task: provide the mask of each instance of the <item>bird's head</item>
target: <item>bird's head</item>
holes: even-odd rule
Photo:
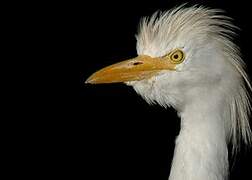
[[[200,95],[209,94],[213,90],[227,94],[235,90],[242,76],[243,69],[240,62],[237,47],[230,40],[234,27],[230,22],[230,18],[222,15],[220,10],[210,9],[195,6],[188,8],[182,6],[163,13],[159,12],[154,14],[151,18],[146,18],[142,19],[137,36],[137,57],[104,68],[98,71],[88,78],[86,82],[94,84],[101,83],[105,83],[124,82],[132,87],[150,103],[156,102],[163,106],[171,105],[180,110],[189,100],[200,98]]]
[[[249,125],[250,103],[248,90],[252,90],[245,70],[244,63],[240,56],[239,49],[232,41],[233,31],[236,27],[230,22],[230,18],[224,15],[222,10],[211,9],[196,6],[190,7],[181,6],[160,14],[160,12],[156,13],[151,17],[142,19],[137,36],[137,50],[138,56],[129,60],[123,61],[104,68],[96,72],[87,79],[86,83],[96,84],[101,83],[108,83],[123,82],[132,86],[148,103],[157,103],[163,106],[172,106],[180,112],[181,112],[193,102],[200,102],[197,107],[201,108],[203,104],[215,109],[216,107],[225,109],[226,114],[224,119],[228,119],[225,123],[226,132],[227,137],[232,138],[232,143],[234,148],[238,148],[241,138],[247,145],[252,141],[251,131]],[[217,113],[214,109],[213,114]]]

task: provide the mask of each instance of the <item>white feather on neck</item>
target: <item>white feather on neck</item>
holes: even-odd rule
[[[228,177],[228,153],[225,129],[225,125],[224,123],[229,117],[224,112],[228,110],[227,106],[223,106],[226,102],[225,98],[219,100],[219,95],[214,92],[207,92],[209,93],[204,95],[198,94],[194,94],[198,97],[193,97],[194,101],[186,105],[183,112],[180,113],[181,117],[181,128],[178,138],[177,136],[175,151],[169,180],[209,180],[223,180]]]

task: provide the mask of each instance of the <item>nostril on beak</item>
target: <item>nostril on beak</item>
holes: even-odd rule
[[[143,64],[143,62],[134,62],[133,65],[138,65]]]

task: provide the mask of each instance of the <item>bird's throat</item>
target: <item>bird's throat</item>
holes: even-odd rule
[[[207,107],[202,106],[200,102],[189,105],[181,115],[181,128],[180,133],[176,140],[176,145],[169,180],[225,180],[228,175],[228,152],[226,142],[223,119],[223,108],[219,107],[218,108],[218,104],[212,104]]]

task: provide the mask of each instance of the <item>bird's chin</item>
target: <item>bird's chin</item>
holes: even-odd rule
[[[143,90],[145,89],[142,89],[143,87],[146,88],[145,92],[146,90],[150,91],[154,84],[154,81],[150,78],[151,79],[146,79],[134,81],[131,81],[125,82],[126,85],[131,86],[135,89],[140,90],[140,89]]]
[[[147,103],[152,104],[158,104],[164,107],[169,107],[171,106],[176,109],[179,109],[179,104],[180,100],[176,98],[176,95],[170,91],[160,91],[160,89],[162,89],[156,76],[152,78],[146,79],[138,81],[133,81],[125,82],[128,86],[132,86],[138,95],[139,94]]]
[[[151,79],[146,79],[138,81],[134,81],[126,82],[124,83],[126,84],[133,87],[137,94],[138,94],[143,97],[143,99],[147,101],[147,103],[151,104],[155,104],[157,103],[156,99],[155,88],[155,78],[149,78]]]

